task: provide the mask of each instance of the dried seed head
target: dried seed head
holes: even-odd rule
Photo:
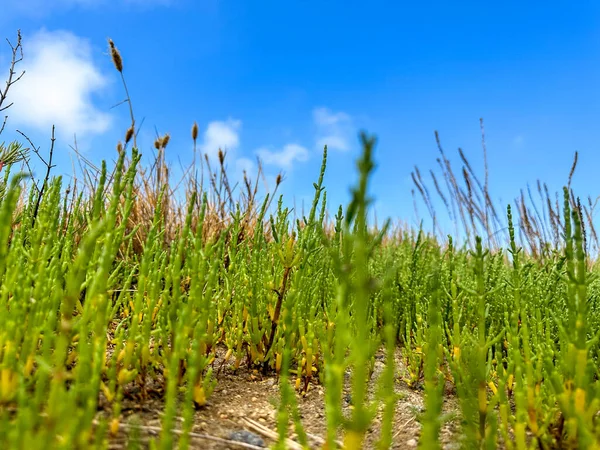
[[[162,143],[162,139],[159,137],[155,140],[154,145],[155,149],[159,150],[161,147]]]
[[[123,65],[121,56],[112,39],[108,39],[109,44],[111,53],[111,57],[116,69],[121,73],[123,69]]]
[[[195,121],[192,127],[192,138],[194,142],[197,140],[198,134],[198,125]]]
[[[134,132],[134,127],[133,125],[126,131],[125,140],[125,144],[129,143],[129,142],[133,136]]]
[[[123,146],[122,142],[119,141],[116,148],[117,148],[118,153],[121,154],[123,150]]]
[[[220,164],[223,165],[225,157],[225,155],[223,151],[219,147],[218,157]]]
[[[283,174],[279,173],[276,178],[276,186],[279,186],[281,184],[282,180],[282,175]]]
[[[168,133],[164,135],[162,139],[162,145],[161,145],[163,149],[166,148],[170,140],[170,136]]]

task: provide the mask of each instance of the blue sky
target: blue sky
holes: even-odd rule
[[[3,0],[0,28],[4,37],[13,38],[18,27],[23,31],[26,75],[13,92],[9,123],[0,141],[12,139],[15,128],[25,132],[46,149],[52,123],[57,125],[57,160],[60,172],[70,173],[73,135],[86,156],[95,161],[115,158],[115,145],[128,127],[126,107],[110,108],[123,99],[122,88],[108,54],[106,41],[110,36],[120,49],[138,123],[144,120],[140,135],[141,151],[150,155],[155,132],[172,134],[167,153],[174,165],[191,160],[190,126],[196,120],[200,128],[200,143],[209,154],[220,145],[228,149],[232,174],[252,166],[257,155],[262,157],[271,180],[281,169],[287,176],[282,190],[289,202],[308,202],[319,170],[322,143],[329,142],[330,156],[326,183],[333,210],[348,200],[348,187],[355,181],[354,162],[359,152],[357,133],[361,128],[378,135],[377,169],[372,187],[379,215],[414,221],[410,174],[415,164],[424,172],[436,167],[437,150],[433,132],[439,130],[446,153],[454,156],[461,146],[478,169],[482,167],[479,118],[485,119],[492,195],[504,203],[513,200],[522,188],[540,178],[557,190],[566,182],[574,151],[580,151],[580,164],[573,187],[583,196],[599,194],[596,171],[600,160],[598,133],[600,118],[600,3],[592,1],[568,2],[475,2],[309,1],[75,0],[27,0]],[[0,62],[5,68],[8,47],[0,47]]]

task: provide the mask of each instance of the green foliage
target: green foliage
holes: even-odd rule
[[[135,181],[140,169],[138,151],[122,152],[112,172],[105,163],[90,193],[69,197],[60,178],[50,180],[39,201],[34,186],[26,193],[24,175],[10,176],[10,164],[21,156],[19,145],[0,149],[7,157],[0,201],[0,440],[6,448],[106,448],[118,432],[128,433],[128,448],[139,448],[139,421],[125,421],[122,412],[126,393],[136,387],[143,403],[159,383],[164,403],[161,432],[151,446],[164,449],[189,447],[195,408],[206,405],[222,370],[251,370],[279,376],[280,392],[277,420],[278,448],[284,448],[292,426],[301,446],[309,448],[298,404],[315,383],[323,384],[327,428],[326,447],[354,449],[364,448],[368,439],[381,449],[392,446],[398,384],[425,391],[425,410],[418,418],[422,426],[420,448],[441,448],[440,432],[449,412],[460,418],[460,441],[464,448],[599,448],[600,285],[597,266],[586,253],[581,212],[570,191],[564,190],[564,247],[537,259],[517,246],[511,210],[507,212],[509,241],[506,250],[485,249],[482,239],[474,237],[474,250],[458,248],[452,238],[443,243],[422,232],[371,229],[367,219],[371,202],[368,189],[374,166],[375,138],[361,134],[362,153],[357,164],[358,179],[346,211],[341,206],[332,224],[326,220],[327,198],[323,182],[327,163],[326,147],[309,215],[294,222],[281,197],[272,208],[269,195],[254,209],[233,205],[228,223],[211,233],[210,213],[216,209],[206,192],[192,192],[174,237],[167,242],[164,203],[169,187],[162,187],[139,249],[135,250],[141,225],[133,219],[138,194]],[[344,390],[351,391],[352,407],[347,414],[342,407]],[[454,397],[459,410],[447,411],[444,398]],[[369,436],[376,416],[381,424],[377,436]],[[374,377],[376,356],[384,364],[378,378]],[[97,413],[100,400],[111,412]]]

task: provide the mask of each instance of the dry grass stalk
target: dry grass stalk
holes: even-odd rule
[[[505,220],[497,214],[505,208],[497,208],[491,198],[484,125],[481,119],[480,124],[482,139],[484,174],[482,183],[462,148],[457,151],[462,164],[459,178],[442,148],[439,135],[435,132],[436,143],[441,156],[437,161],[445,186],[440,185],[439,178],[432,169],[430,174],[435,190],[455,227],[455,235],[463,237],[470,246],[475,235],[486,236],[488,247],[498,249],[506,244],[508,238]],[[546,250],[550,247],[560,249],[562,245],[564,228],[558,192],[552,197],[547,185],[538,180],[537,187],[538,199],[534,198],[531,188],[527,187],[527,197],[523,191],[515,201],[520,240],[533,257],[540,258],[550,257]],[[589,197],[587,205],[582,205],[572,192],[571,185],[578,161],[578,153],[575,153],[568,177],[568,187],[571,193],[571,207],[579,213],[582,220],[582,229],[585,233],[587,254],[594,254],[600,250],[600,243],[592,220],[598,200],[594,201]],[[425,182],[422,178],[419,170],[416,166],[411,174],[412,180],[432,220],[434,234],[443,239],[439,225],[439,219]],[[415,193],[413,189],[413,196],[415,211],[418,215]]]

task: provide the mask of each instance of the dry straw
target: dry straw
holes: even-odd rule
[[[123,69],[123,63],[122,58],[112,39],[108,39],[109,44],[111,53],[111,57],[114,64],[118,72],[122,73]]]

